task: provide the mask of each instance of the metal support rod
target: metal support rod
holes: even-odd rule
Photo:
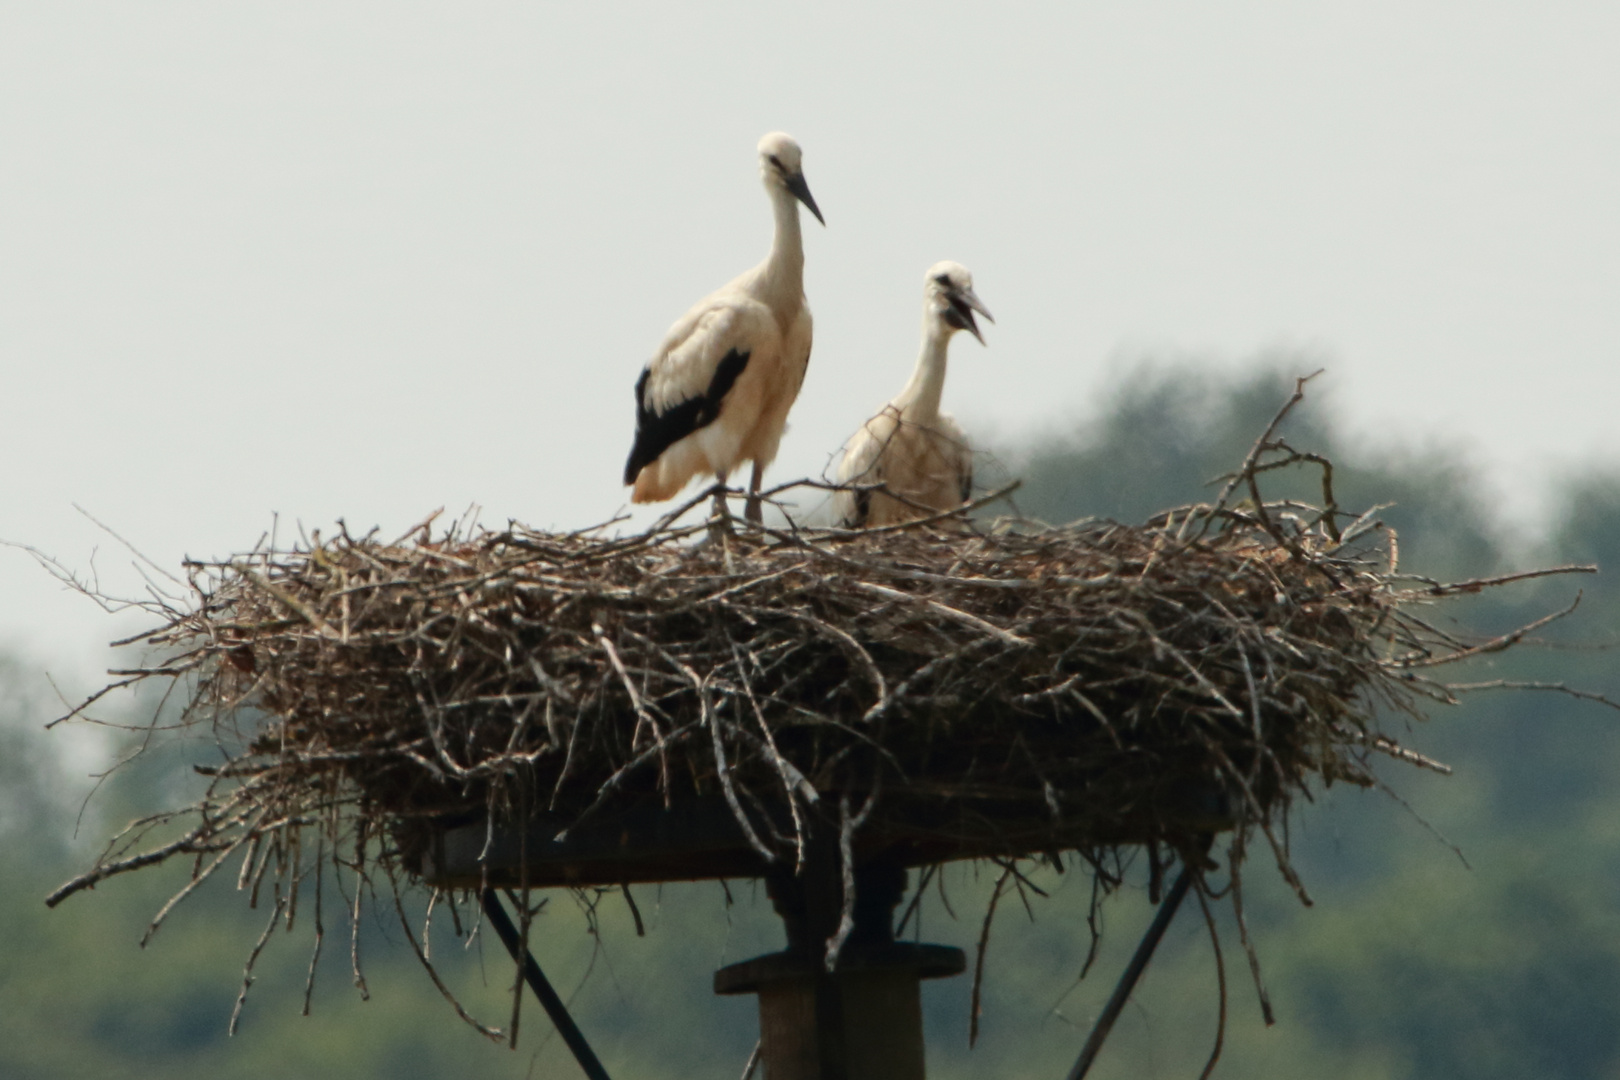
[[[1191,885],[1190,871],[1184,868],[1159,906],[1157,913],[1094,1027],[1076,1063],[1068,1075],[1068,1080],[1082,1080],[1088,1073],[1103,1044]]]
[[[530,952],[524,949],[521,936],[502,906],[494,889],[484,889],[480,896],[485,916],[503,942],[515,962],[522,965],[525,979],[584,1072],[592,1080],[610,1080],[609,1076],[569,1013],[564,1003],[554,990]]]

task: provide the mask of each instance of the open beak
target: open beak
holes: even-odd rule
[[[825,221],[809,189],[804,174],[800,172],[787,177],[785,183],[786,189],[808,208],[818,221],[825,226]]]
[[[955,328],[968,331],[983,344],[986,344],[974,317],[975,310],[993,324],[994,318],[972,289],[961,290],[951,289],[947,294],[949,305],[946,314],[946,321]]]

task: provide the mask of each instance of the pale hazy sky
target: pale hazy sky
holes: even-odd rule
[[[630,383],[665,329],[691,302],[763,257],[770,231],[753,145],[769,129],[793,132],[829,227],[807,226],[807,290],[816,319],[816,352],[774,476],[818,472],[852,429],[903,382],[916,351],[923,270],[943,257],[968,264],[997,324],[956,345],[946,403],[970,428],[1003,436],[1070,425],[1120,367],[1160,352],[1231,363],[1278,346],[1311,350],[1329,367],[1328,388],[1355,431],[1396,442],[1455,441],[1508,482],[1540,481],[1575,462],[1620,461],[1611,401],[1620,386],[1620,4],[1586,3],[1018,3],[633,5],[73,2],[0,5],[0,537],[49,549],[114,586],[139,588],[126,557],[72,507],[79,503],[163,563],[249,547],[272,520],[399,531],[434,508],[481,504],[485,520],[575,527],[615,513],[632,422]],[[126,629],[55,586],[19,551],[0,549],[0,644],[50,662],[72,691],[94,678],[98,643]]]

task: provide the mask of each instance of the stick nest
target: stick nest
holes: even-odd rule
[[[186,725],[210,725],[224,755],[197,804],[140,821],[51,903],[112,874],[185,855],[197,859],[185,893],[236,854],[244,884],[280,874],[291,897],[319,851],[348,868],[383,868],[397,884],[410,881],[434,832],[445,824],[549,817],[579,824],[629,805],[724,798],[754,866],[795,867],[813,820],[830,821],[847,859],[891,852],[913,866],[966,857],[1012,859],[1076,851],[1099,871],[1127,843],[1171,850],[1202,872],[1212,833],[1233,829],[1232,870],[1252,829],[1269,838],[1283,873],[1305,897],[1276,838],[1291,801],[1315,783],[1374,784],[1373,755],[1434,765],[1395,743],[1379,720],[1453,698],[1435,668],[1519,640],[1460,641],[1420,617],[1421,607],[1496,581],[1443,585],[1398,574],[1392,537],[1374,517],[1339,513],[1325,460],[1292,452],[1268,431],[1216,501],[1164,514],[1144,525],[973,523],[963,514],[867,532],[778,528],[697,544],[706,527],[673,516],[643,536],[461,528],[433,539],[425,526],[398,542],[340,535],[189,566],[188,601],[161,605],[159,624],[139,639],[161,659],[114,685],[169,679],[184,683]],[[1271,467],[1304,460],[1322,467],[1324,507],[1262,502],[1256,478]]]

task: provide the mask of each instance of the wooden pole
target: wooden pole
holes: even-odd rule
[[[1191,883],[1190,871],[1184,868],[1161,903],[1154,919],[1098,1019],[1076,1063],[1068,1075],[1068,1080],[1081,1080],[1087,1075],[1101,1048],[1188,890]]]
[[[856,868],[852,928],[830,972],[827,967],[827,945],[843,919],[842,875],[836,859],[811,849],[801,875],[780,872],[767,878],[768,892],[784,922],[789,948],[721,969],[714,979],[717,994],[758,994],[761,1031],[760,1056],[766,1080],[926,1080],[920,980],[957,974],[965,968],[965,955],[957,948],[894,941],[892,915],[905,890],[906,872],[896,864],[878,863]]]
[[[610,1080],[608,1074],[568,1012],[565,1004],[544,975],[532,954],[524,948],[520,934],[505,911],[493,889],[484,889],[481,894],[482,906],[486,917],[515,961],[522,965],[526,980],[589,1080]]]

